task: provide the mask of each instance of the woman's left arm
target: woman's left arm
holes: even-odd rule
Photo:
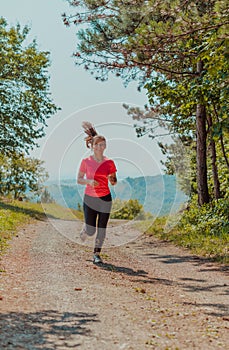
[[[108,178],[108,179],[111,184],[111,185],[115,185],[117,182],[117,180],[116,173],[113,173],[109,175]]]

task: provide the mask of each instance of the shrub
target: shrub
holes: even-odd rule
[[[113,219],[119,219],[132,220],[134,219],[143,220],[147,218],[150,218],[152,215],[148,213],[145,213],[143,209],[143,205],[139,203],[140,202],[136,199],[131,199],[127,201],[119,200],[121,199],[116,198],[113,202],[111,217]]]

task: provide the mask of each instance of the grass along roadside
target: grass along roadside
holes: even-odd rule
[[[142,229],[147,235],[155,237],[162,240],[168,241],[176,245],[189,249],[191,253],[195,254],[201,257],[209,258],[213,261],[218,262],[222,264],[229,264],[229,234],[226,232],[221,232],[217,234],[211,233],[206,230],[196,229],[194,225],[194,227],[189,227],[178,224],[170,230],[164,230],[168,217],[159,217],[155,219],[151,225],[150,224],[142,223]],[[146,229],[144,230],[144,226]]]
[[[46,204],[42,204],[27,202],[16,201],[12,201],[7,199],[1,199],[0,202],[0,255],[3,254],[8,245],[9,240],[13,237],[21,227],[30,223],[34,220],[44,220],[49,217],[67,220],[74,220],[82,218],[82,213],[76,210],[65,208],[54,203]]]

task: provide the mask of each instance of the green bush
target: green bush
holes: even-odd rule
[[[139,203],[140,202],[136,199],[131,199],[127,201],[124,201],[117,198],[113,202],[111,216],[112,219],[118,219],[131,220],[135,219],[140,220],[145,220],[146,218],[150,218],[152,215],[148,213],[145,213],[143,209],[143,205]]]
[[[221,236],[225,234],[228,234],[229,230],[229,199],[218,199],[220,200],[215,200],[208,204],[204,205],[201,207],[196,206],[195,204],[191,204],[189,208],[185,213],[182,218],[180,225],[180,227],[190,233],[194,231],[199,234],[204,235]]]
[[[219,199],[201,207],[195,205],[194,200],[184,212],[179,223],[169,231],[164,230],[168,217],[157,218],[147,230],[147,234],[155,236],[161,239],[170,241],[180,246],[190,249],[191,252],[211,259],[223,263],[229,263],[229,199]]]

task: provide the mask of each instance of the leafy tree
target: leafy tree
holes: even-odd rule
[[[0,196],[7,196],[12,195],[14,199],[26,197],[26,195],[29,191],[37,195],[41,195],[43,184],[47,179],[48,175],[43,166],[43,162],[37,159],[26,157],[22,154],[14,153],[12,157],[0,155]]]
[[[39,52],[35,40],[26,46],[26,41],[30,29],[26,25],[22,30],[19,24],[14,27],[8,28],[6,20],[0,17],[0,127],[1,131],[0,136],[0,147],[1,153],[9,155],[12,152],[27,151],[37,146],[36,140],[45,135],[46,120],[56,113],[57,108],[50,98],[48,69],[50,64],[48,52]]]
[[[161,1],[153,0],[149,1],[141,0],[124,1],[110,0],[90,0],[72,1],[68,3],[77,8],[77,15],[63,16],[65,25],[73,23],[77,25],[88,23],[78,33],[79,42],[78,50],[75,54],[78,65],[83,64],[85,68],[95,75],[96,79],[106,80],[110,71],[119,76],[127,83],[131,80],[138,79],[140,86],[145,86],[148,91],[149,101],[156,116],[162,116],[166,122],[170,123],[169,129],[181,136],[183,143],[194,138],[196,145],[197,182],[198,200],[200,206],[210,200],[209,196],[207,162],[207,144],[211,146],[212,168],[216,198],[220,196],[219,179],[216,158],[215,138],[220,138],[222,149],[224,146],[223,137],[225,130],[228,126],[228,90],[227,86],[228,72],[228,6],[225,0],[198,1],[184,0],[165,0]]]

